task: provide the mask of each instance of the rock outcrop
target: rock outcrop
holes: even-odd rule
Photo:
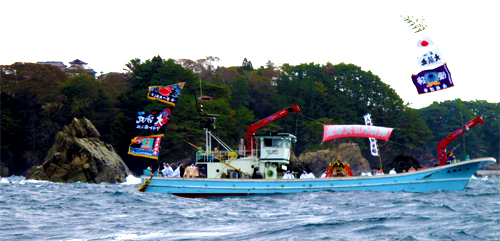
[[[57,133],[55,143],[50,150],[43,165],[32,168],[28,173],[26,179],[44,180],[69,183],[78,182],[97,183],[106,182],[110,183],[125,182],[127,176],[132,174],[121,158],[113,149],[111,145],[103,143],[100,139],[100,134],[91,122],[87,119],[76,119],[75,117],[70,125],[64,127],[63,130]]]
[[[317,175],[322,173],[328,169],[329,164],[337,161],[339,154],[341,158],[341,161],[349,164],[354,175],[358,175],[362,172],[367,172],[371,171],[370,165],[368,161],[363,157],[360,149],[358,144],[354,143],[342,143],[338,145],[334,145],[328,149],[324,150],[320,150],[315,152],[305,152],[300,155],[296,164],[297,165],[292,165],[293,171],[297,172],[302,172],[303,168],[307,171],[313,171]]]

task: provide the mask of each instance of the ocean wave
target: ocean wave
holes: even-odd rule
[[[126,181],[125,183],[121,183],[121,184],[128,185],[132,185],[141,184],[141,179],[140,177],[136,177],[133,175],[129,175],[126,177]]]
[[[0,213],[0,232],[4,240],[28,239],[33,240],[218,240],[226,239],[237,240],[315,240],[322,239],[345,240],[497,240],[500,233],[499,223],[500,191],[498,177],[472,180],[465,191],[440,191],[424,193],[389,192],[324,191],[307,193],[188,199],[166,194],[138,192],[133,178],[125,184],[54,183],[45,181],[30,181],[18,176],[2,178],[8,179],[0,184],[0,202],[2,206]]]

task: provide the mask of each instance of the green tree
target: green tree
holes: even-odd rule
[[[432,137],[427,144],[427,148],[436,159],[437,152],[436,147],[437,143],[447,136],[463,126],[463,125],[477,116],[483,117],[484,125],[479,125],[471,129],[448,145],[448,150],[453,149],[456,157],[463,160],[466,154],[472,158],[476,158],[486,156],[492,156],[498,159],[499,155],[499,148],[498,131],[500,124],[498,115],[499,103],[489,103],[485,101],[480,101],[464,102],[459,99],[451,101],[435,102],[429,106],[418,110],[421,117],[432,132]]]
[[[67,82],[62,85],[62,92],[66,98],[66,104],[70,110],[70,116],[81,118],[85,117],[91,120],[96,119],[99,115],[98,113],[105,112],[110,105],[109,100],[100,83],[90,75],[77,75],[77,76],[69,78]]]
[[[58,68],[53,66],[28,63],[14,63],[14,64],[0,67],[0,73],[2,102],[1,106],[2,112],[2,120],[1,125],[2,133],[1,137],[2,141],[1,166],[10,168],[10,174],[19,175],[31,166],[42,162],[48,150],[52,144],[51,141],[59,128],[62,114],[61,102],[64,97],[60,92],[60,85],[66,81],[66,75]]]
[[[249,101],[248,83],[244,77],[240,77],[232,82],[231,89],[231,106],[233,109],[237,109],[241,107],[246,106],[248,105]]]
[[[243,63],[242,61],[242,66],[243,70],[248,71],[249,71],[253,70],[253,66],[251,62],[252,61],[247,60],[247,58],[244,58]]]

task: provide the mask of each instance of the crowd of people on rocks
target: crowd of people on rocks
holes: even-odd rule
[[[160,168],[155,172],[152,171],[152,166],[150,166],[146,169],[149,170],[151,176],[175,177],[196,178],[200,177],[200,173],[198,169],[198,166],[193,163],[187,167],[184,167],[184,164],[181,163],[174,171],[173,169],[169,163],[163,163],[163,166],[160,170]]]

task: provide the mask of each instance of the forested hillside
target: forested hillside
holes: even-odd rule
[[[357,138],[321,143],[323,124],[364,124],[364,115],[370,112],[374,125],[395,128],[389,142],[377,141],[384,164],[390,162],[396,156],[405,152],[419,159],[431,160],[436,154],[436,143],[447,135],[475,116],[482,116],[485,121],[484,125],[476,127],[466,134],[465,145],[461,138],[450,145],[460,160],[465,154],[473,158],[484,156],[499,158],[499,103],[450,101],[435,103],[428,107],[417,110],[408,107],[393,89],[372,73],[352,64],[308,64],[275,66],[270,60],[265,66],[254,68],[249,60],[244,59],[241,66],[227,67],[215,67],[218,59],[213,57],[194,61],[186,59],[165,60],[158,56],[146,61],[135,59],[125,64],[129,72],[122,74],[111,74],[99,80],[83,73],[75,77],[66,76],[58,67],[28,63],[17,63],[7,66],[1,66],[1,159],[2,175],[21,175],[32,166],[42,164],[56,134],[75,117],[89,119],[101,133],[103,140],[112,145],[131,169],[137,173],[146,166],[158,162],[191,162],[196,151],[188,142],[201,146],[204,142],[204,130],[200,127],[196,99],[201,95],[214,97],[203,102],[205,113],[219,114],[214,133],[232,147],[236,147],[245,134],[246,128],[253,123],[294,104],[300,107],[301,115],[293,114],[259,129],[258,134],[270,131],[293,133],[299,138],[294,150],[296,156],[305,151],[323,149],[340,142],[352,141],[360,145],[364,157],[372,163],[378,163],[378,157],[371,157],[368,140]],[[157,111],[169,105],[160,102],[147,99],[148,86],[173,84],[180,82],[187,82],[171,114],[162,144],[159,161],[127,155],[130,140],[135,136],[152,134],[145,131],[141,132],[135,130],[135,111]]]

